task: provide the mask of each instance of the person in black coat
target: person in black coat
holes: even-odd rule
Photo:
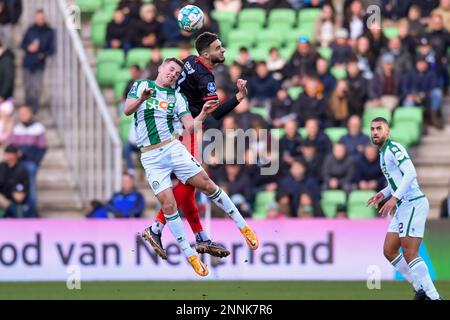
[[[321,156],[325,156],[331,153],[332,144],[329,138],[320,128],[320,124],[318,119],[314,118],[311,118],[306,121],[305,127],[307,134],[305,140],[312,142],[316,146],[316,150]]]
[[[124,15],[122,11],[118,9],[114,12],[113,20],[109,22],[107,26],[106,37],[106,48],[123,49],[126,53],[130,49],[131,45],[130,40],[130,23],[126,20]]]
[[[151,4],[147,4],[141,7],[141,19],[134,22],[132,28],[134,31],[132,36],[132,40],[133,47],[142,47],[151,48],[160,47],[163,43],[164,39],[163,34],[163,25],[157,19],[157,14],[155,6]]]
[[[9,98],[13,97],[14,83],[15,74],[14,63],[14,56],[12,51],[3,46],[1,39],[0,41],[0,80],[1,78],[0,85],[0,104]]]
[[[373,190],[378,191],[382,189],[385,185],[385,179],[383,174],[380,168],[379,161],[379,156],[378,149],[372,145],[367,145],[364,149],[364,155],[355,156],[356,162],[356,167],[355,171],[354,180],[358,189],[365,190]]]
[[[355,114],[361,117],[364,110],[364,106],[368,98],[368,82],[362,75],[358,66],[358,60],[355,59],[350,61],[347,66],[347,85],[348,94],[351,98],[348,103],[349,115],[353,115]]]

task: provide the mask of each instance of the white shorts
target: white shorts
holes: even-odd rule
[[[141,162],[145,170],[148,182],[151,188],[156,195],[164,190],[172,187],[171,175],[172,171],[184,185],[188,179],[196,175],[204,169],[201,166],[197,161],[178,140],[175,140],[166,145],[144,153],[141,156]]]
[[[423,238],[426,221],[429,210],[429,203],[426,197],[422,197],[422,198],[415,200],[410,201],[404,200],[397,209],[392,219],[388,228],[388,232],[397,233],[399,234],[399,237],[407,237],[405,236]]]

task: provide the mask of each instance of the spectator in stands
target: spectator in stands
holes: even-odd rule
[[[140,15],[141,19],[135,22],[133,29],[132,41],[133,47],[141,47],[152,48],[159,47],[163,44],[164,40],[163,33],[162,31],[163,27],[161,23],[157,20],[157,16],[156,7],[152,4],[146,4],[141,7],[140,11]],[[175,34],[182,29],[177,28],[176,32],[172,30],[173,34]],[[167,19],[166,22],[169,21],[170,24],[171,19]],[[166,34],[164,32],[164,37]]]
[[[296,101],[294,101],[293,108],[293,112],[296,113],[298,122],[300,126],[304,126],[306,119],[313,117],[319,119],[322,128],[324,128],[327,123],[328,119],[327,113],[328,109],[328,102],[325,98],[323,94],[323,86],[319,79],[315,76],[309,76],[304,79],[304,92],[301,93]]]
[[[439,0],[426,0],[428,1],[420,0],[409,0],[412,5],[416,5],[419,6],[420,9],[423,17],[429,17],[434,9],[439,6]],[[427,21],[426,19],[425,22]]]
[[[418,39],[419,39],[425,35],[426,30],[424,25],[421,20],[422,16],[422,13],[420,7],[416,5],[413,5],[409,8],[408,13],[407,19],[409,26],[409,33],[413,38]]]
[[[282,71],[286,63],[285,59],[281,56],[278,48],[274,47],[269,50],[269,55],[266,61],[268,71],[271,72],[274,78],[275,79],[279,81],[282,79]]]
[[[353,158],[347,153],[345,145],[341,143],[338,143],[333,146],[332,154],[327,155],[324,161],[322,171],[322,175],[324,183],[323,185],[323,189],[341,189],[348,193],[352,190],[352,182],[354,174],[354,170],[355,164]]]
[[[336,210],[335,217],[337,219],[346,219],[348,218],[347,207],[345,204],[339,204],[336,206]]]
[[[382,107],[388,108],[391,112],[399,104],[400,82],[401,78],[400,74],[396,73],[394,67],[395,59],[393,55],[388,52],[381,57],[381,69],[377,72],[369,83],[368,91],[369,99],[367,106],[371,108]]]
[[[324,95],[328,96],[332,93],[335,88],[336,84],[336,78],[331,74],[329,66],[327,60],[323,58],[319,58],[316,62],[316,66],[317,74],[324,88]]]
[[[317,20],[315,28],[315,36],[316,40],[320,45],[322,47],[328,47],[334,40],[334,36],[337,30],[338,26],[336,13],[334,8],[331,3],[325,3],[322,8],[321,17]]]
[[[292,111],[292,106],[293,102],[286,89],[280,88],[277,92],[277,96],[272,100],[271,104],[270,115],[271,123],[274,128],[280,128],[284,126],[288,120],[296,119],[296,115]]]
[[[306,166],[307,172],[313,176],[319,184],[322,182],[322,175],[321,175],[323,160],[323,156],[316,151],[316,145],[311,141],[307,140],[303,140],[301,147],[301,155],[299,158]]]
[[[35,24],[29,27],[24,36],[21,47],[25,52],[23,63],[23,74],[26,98],[26,104],[30,106],[35,114],[38,112],[42,87],[43,78],[45,67],[46,59],[54,53],[55,49],[55,39],[54,30],[47,25],[45,14],[43,10],[38,10],[35,15]]]
[[[423,37],[419,40],[418,47],[418,53],[415,58],[424,58],[427,62],[430,70],[433,70],[437,72],[439,70],[438,63],[439,60],[434,50],[431,46],[429,41],[427,37]]]
[[[356,45],[355,55],[358,62],[358,66],[361,72],[363,77],[368,80],[372,79],[375,68],[376,62],[376,58],[372,51],[371,51],[369,39],[365,35],[358,38]]]
[[[365,79],[358,66],[358,60],[350,60],[347,66],[347,74],[348,94],[351,98],[349,101],[349,115],[357,114],[361,117],[363,112],[365,103],[368,97],[368,81]]]
[[[289,166],[293,163],[295,159],[301,155],[301,150],[302,140],[303,140],[298,132],[298,129],[296,120],[290,120],[284,125],[285,135],[279,141],[280,154],[282,155],[282,159],[285,164]]]
[[[14,126],[14,106],[12,101],[8,100],[0,103],[0,151],[8,142]]]
[[[361,155],[365,152],[365,147],[370,144],[370,138],[365,134],[361,130],[361,118],[357,115],[352,115],[348,120],[347,125],[348,133],[341,138],[340,141],[342,143],[346,146],[347,153],[352,156],[356,156]]]
[[[404,76],[402,82],[402,87],[401,91],[404,98],[403,104],[407,106],[425,106],[427,116],[428,112],[430,115],[431,124],[436,127],[442,129],[443,125],[440,113],[443,101],[443,95],[442,90],[439,86],[436,74],[433,70],[430,70],[424,57],[419,57],[416,63],[416,68]]]
[[[5,48],[12,48],[12,29],[13,25],[17,23],[22,13],[22,0],[0,0],[0,39],[3,43]]]
[[[325,156],[330,153],[332,148],[332,144],[329,138],[324,132],[320,130],[320,124],[318,118],[311,118],[306,121],[305,125],[306,133],[306,140],[311,142],[315,145],[317,153],[318,153],[322,156]]]
[[[348,94],[347,86],[347,82],[344,80],[338,80],[336,87],[331,96],[329,100],[329,120],[328,124],[332,127],[344,127],[349,115],[349,99],[351,99]]]
[[[320,189],[319,185],[315,179],[307,173],[305,165],[298,160],[295,160],[290,167],[290,171],[289,175],[280,180],[278,192],[284,194],[289,194],[292,200],[292,206],[291,213],[297,213],[298,211],[300,196],[300,194],[307,191],[311,192],[313,198],[319,201],[320,199]]]
[[[273,202],[268,204],[267,209],[267,213],[265,218],[271,220],[287,218],[291,217],[290,207],[291,207],[290,199],[289,195],[279,195],[281,196],[277,196],[277,202]]]
[[[403,48],[401,41],[399,37],[394,37],[389,40],[389,44],[387,49],[382,53],[384,53],[381,57],[379,63],[381,67],[381,61],[384,54],[388,53],[394,55],[394,72],[400,75],[404,74],[411,70],[412,66],[412,60],[410,55],[408,51]]]
[[[280,85],[279,81],[275,80],[269,72],[267,68],[266,62],[262,61],[257,63],[256,68],[256,74],[249,80],[248,87],[250,101],[250,105],[254,107],[254,106],[263,107],[268,111],[270,107],[270,101],[275,97]]]
[[[365,145],[363,156],[355,157],[356,161],[356,166],[354,180],[358,189],[363,190],[373,190],[378,191],[382,189],[385,185],[385,179],[383,174],[381,171],[379,163],[379,154],[378,150],[375,146],[371,145]]]
[[[248,49],[245,47],[241,47],[239,51],[239,53],[234,62],[237,65],[241,68],[241,77],[244,79],[249,79],[253,76],[255,67],[255,64],[249,53]]]
[[[31,204],[35,207],[37,200],[36,179],[39,166],[47,150],[46,132],[43,124],[33,119],[33,115],[30,107],[26,105],[21,105],[18,110],[18,115],[19,123],[14,126],[10,140],[10,144],[19,148],[23,156],[24,164],[29,172],[30,176],[29,182],[30,186],[29,199]]]
[[[234,12],[232,13],[238,14],[240,10],[242,5],[242,1],[240,0],[214,0],[214,6],[217,11],[224,12]]]
[[[292,85],[301,85],[301,78],[309,74],[316,74],[316,61],[320,56],[316,51],[314,47],[310,42],[308,36],[300,36],[297,40],[297,50],[293,54],[290,59],[285,66],[283,73],[286,78],[291,78]]]
[[[123,49],[126,53],[131,47],[130,32],[131,28],[130,27],[131,23],[125,19],[125,15],[123,13],[120,9],[116,9],[115,14],[114,12],[113,20],[109,22],[107,26],[106,37],[106,47],[116,49]]]
[[[440,214],[440,218],[450,218],[450,182],[449,185],[449,192],[447,197],[443,199],[441,203]]]
[[[125,100],[134,83],[139,80],[144,78],[144,74],[139,65],[133,65],[129,68],[129,72],[131,76],[131,78],[126,87],[123,93],[123,99]]]
[[[248,184],[250,180],[247,174],[241,165],[235,164],[225,164],[225,171],[226,175],[219,178],[218,182],[222,183],[227,185],[228,193],[231,196],[239,194],[250,200],[254,198],[254,194],[251,185]]]
[[[350,38],[350,43],[356,43],[356,39],[364,33],[365,29],[365,23],[364,18],[365,12],[361,1],[355,0],[350,5],[348,12],[345,17],[343,26],[348,31]]]
[[[405,17],[407,16],[408,10],[409,4],[410,6],[409,0],[404,0],[400,1],[396,0],[383,0],[382,14],[383,18],[396,21]]]
[[[251,128],[253,123],[255,119],[260,118],[262,117],[250,112],[250,104],[248,99],[244,98],[241,102],[234,110],[234,115],[236,116],[237,126],[237,127],[242,129],[245,131]]]
[[[433,10],[432,15],[433,17],[435,14],[439,14],[442,17],[444,26],[446,30],[450,32],[450,0],[441,0],[440,3],[439,7]]]
[[[402,45],[402,46],[409,54],[412,60],[414,60],[416,56],[416,52],[417,48],[416,39],[412,36],[410,35],[409,28],[409,24],[407,20],[403,19],[398,23],[399,37],[401,41]]]
[[[13,97],[15,73],[14,62],[14,56],[11,50],[4,46],[0,38],[0,80],[1,78],[0,85],[0,104]]]
[[[308,218],[312,218],[323,217],[323,214],[321,210],[320,203],[319,201],[314,198],[310,191],[305,191],[300,194],[299,199],[299,205],[296,214],[298,218],[302,218],[303,219]]]
[[[348,31],[344,28],[336,30],[336,38],[334,42],[330,46],[332,50],[331,65],[338,67],[343,67],[349,60],[351,58],[352,50],[351,46],[349,45],[348,36]]]
[[[156,48],[152,50],[150,59],[147,64],[145,68],[143,77],[146,79],[156,79],[157,74],[158,72],[158,68],[161,64],[163,61],[161,54],[160,48]]]
[[[430,44],[434,51],[436,55],[437,63],[437,72],[438,76],[442,79],[442,84],[445,89],[447,89],[449,83],[448,64],[447,53],[450,46],[450,33],[445,29],[442,16],[438,14],[434,14],[431,18],[430,25],[431,30],[427,36],[429,40]]]
[[[164,40],[164,47],[179,47],[184,44],[189,44],[192,38],[193,38],[193,34],[185,31],[179,28],[177,18],[180,10],[181,9],[177,7],[171,15],[166,16],[162,26],[162,33],[158,33]]]
[[[140,11],[143,4],[143,0],[121,0],[116,9],[120,9],[130,23],[133,23],[139,20],[140,20]]]
[[[374,56],[377,57],[380,55],[381,50],[387,46],[388,40],[382,31],[382,28],[380,24],[375,20],[368,28],[364,34],[369,40],[370,44],[371,52],[373,52]]]
[[[136,189],[133,176],[125,173],[122,177],[122,187],[120,191],[113,194],[110,200],[104,205],[100,202],[95,200],[90,205],[94,207],[87,215],[88,218],[109,218],[113,217],[118,218],[138,218],[142,217],[145,207],[145,201],[143,195]]]
[[[228,71],[229,78],[223,89],[226,93],[227,96],[230,96],[234,94],[235,90],[235,84],[237,80],[241,78],[247,79],[249,79],[242,76],[242,69],[240,65],[238,63],[234,62],[229,66]]]
[[[18,218],[25,217],[30,218],[37,217],[36,212],[30,206],[28,202],[29,194],[29,175],[27,170],[21,161],[20,157],[21,155],[19,149],[13,146],[7,146],[4,153],[4,161],[0,165],[0,205],[5,211],[5,218]]]

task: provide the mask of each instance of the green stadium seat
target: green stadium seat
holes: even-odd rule
[[[227,48],[224,55],[225,57],[225,62],[223,62],[227,65],[231,65],[234,62],[237,57],[239,53],[239,48],[235,47]]]
[[[299,127],[298,132],[303,139],[306,139],[307,137],[307,132],[305,128],[300,128]]]
[[[252,107],[250,110],[250,112],[254,114],[259,115],[265,119],[268,119],[269,115],[269,111],[266,108],[262,107]]]
[[[275,8],[270,11],[268,18],[268,28],[272,29],[275,26],[283,25],[291,28],[295,25],[296,21],[296,14],[295,10],[287,8]]]
[[[123,99],[123,94],[125,89],[127,85],[131,79],[131,77],[130,73],[128,69],[122,69],[116,74],[114,86],[114,94],[116,101],[119,101]]]
[[[423,109],[420,107],[408,107],[404,106],[406,107],[399,107],[395,110],[393,118],[393,121],[394,125],[398,123],[405,122],[415,122],[419,124],[423,124]]]
[[[124,64],[125,60],[125,55],[123,50],[119,49],[106,49],[99,51],[97,54],[97,63],[108,62],[114,62],[121,66]]]
[[[103,0],[103,8],[107,6],[114,5],[117,7],[117,5],[123,0]]]
[[[316,22],[320,17],[321,13],[321,9],[317,8],[307,8],[299,10],[298,15],[298,25],[301,26],[305,24],[314,25],[314,27]]]
[[[351,219],[363,219],[374,218],[376,215],[376,209],[366,206],[367,200],[377,192],[369,190],[356,190],[351,192],[349,196],[348,203],[348,217]]]
[[[304,88],[302,87],[291,87],[287,89],[289,96],[294,100],[296,100],[299,96],[304,90]]]
[[[341,138],[342,137],[348,133],[348,129],[343,127],[329,127],[324,130],[325,133],[330,139],[333,144],[338,143]]]
[[[394,141],[399,143],[405,147],[405,149],[409,149],[409,148],[413,142],[414,137],[411,133],[408,127],[399,127],[395,126],[391,128],[390,137]]]
[[[115,82],[115,76],[119,73],[121,69],[121,64],[120,66],[117,62],[111,61],[104,61],[106,62],[97,63],[96,68],[96,77],[98,82],[101,87],[109,86],[113,86]]]
[[[178,58],[180,54],[180,49],[178,48],[162,48],[161,51],[161,56],[163,59],[167,58],[174,57]]]
[[[270,129],[270,135],[279,140],[284,137],[285,133],[285,132],[284,128],[274,128]]]
[[[129,67],[136,64],[143,68],[147,65],[150,59],[151,53],[151,49],[143,48],[133,48],[135,49],[131,49],[128,53],[126,62],[126,66]]]
[[[392,115],[390,110],[386,108],[382,107],[377,107],[379,108],[368,108],[364,111],[363,116],[362,122],[364,128],[369,128],[370,130],[370,125],[372,120],[377,117],[383,117],[390,123],[392,119]]]
[[[345,205],[346,203],[346,195],[344,191],[340,190],[326,190],[321,192],[321,203],[322,209],[324,213],[327,218],[331,218],[335,217],[336,210],[338,205]]]
[[[260,47],[252,48],[251,51],[251,55],[254,61],[258,62],[259,61],[265,61],[268,59],[269,53],[270,48],[267,48],[263,46],[264,47]]]
[[[240,10],[240,12],[238,16],[238,27],[241,28],[241,26],[246,25],[250,23],[259,25],[260,28],[262,28],[265,22],[266,18],[266,13],[264,9],[260,8],[245,8]]]
[[[275,201],[275,191],[261,191],[256,194],[255,203],[255,207],[252,216],[253,219],[265,219],[267,214],[267,209],[268,205]]]
[[[250,21],[245,23],[240,24],[237,30],[244,30],[253,35],[254,36],[255,36],[264,29],[257,23]],[[229,43],[230,45],[234,45],[233,44],[229,38]]]
[[[328,47],[319,47],[317,50],[321,57],[325,59],[329,62],[331,61],[332,53],[332,49]]]
[[[419,144],[421,139],[422,133],[422,128],[420,124],[416,122],[410,121],[406,121],[402,122],[399,122],[394,124],[394,128],[399,131],[403,131],[403,132],[407,133],[409,137],[409,141],[408,145]],[[395,131],[394,135],[395,134],[399,135]],[[406,138],[406,134],[405,135]]]
[[[301,25],[297,30],[300,35],[306,36],[308,37],[310,42],[313,43],[315,39],[315,32],[314,34],[315,26],[313,25]]]
[[[278,23],[280,24],[272,24],[267,27],[268,31],[269,30],[275,31],[279,33],[280,37],[284,38],[283,36],[288,32],[292,30],[293,27],[288,24]]]
[[[243,29],[235,29],[230,32],[229,37],[228,39],[229,43],[228,47],[238,48],[243,47],[251,48],[254,44],[256,39],[256,34]]]
[[[224,44],[228,45],[228,37],[230,32],[236,24],[237,17],[236,13],[223,11],[214,10],[211,12],[211,16],[218,22],[219,26],[220,35],[221,39],[224,43]]]
[[[284,39],[280,36],[279,32],[271,30],[266,29],[262,29],[264,30],[259,31],[256,36],[256,41],[257,47],[262,48],[271,49],[269,48],[275,47],[279,48],[283,45]]]
[[[296,48],[295,44],[294,44],[281,49],[280,52],[281,57],[288,61],[292,56],[296,49]]]
[[[347,72],[345,68],[339,67],[332,67],[330,71],[331,73],[337,80],[341,80],[346,78],[347,76]]]
[[[114,12],[111,12],[107,10],[100,10],[96,12],[95,13],[91,19],[91,24],[108,24],[113,18]]]
[[[91,24],[91,39],[93,44],[95,48],[100,48],[104,46],[106,42],[106,34],[107,24],[105,23],[97,23],[95,24]]]
[[[384,27],[383,30],[384,35],[389,39],[394,38],[398,36],[399,36],[399,29],[396,27]]]
[[[129,136],[130,128],[133,122],[133,116],[125,116],[124,114],[120,116],[119,125],[119,133],[121,140],[123,143],[127,141]]]
[[[80,9],[82,13],[93,13],[99,9],[100,9],[103,4],[103,1],[101,0],[76,0],[76,4]]]

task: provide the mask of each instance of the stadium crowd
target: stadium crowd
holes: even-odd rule
[[[132,65],[129,69],[131,79],[123,92],[122,101],[135,80],[145,78],[154,79],[165,48],[178,48],[179,59],[195,53],[191,46],[196,35],[179,30],[177,23],[179,8],[186,4],[194,4],[203,9],[206,24],[198,33],[209,31],[224,35],[225,28],[214,12],[230,12],[237,16],[249,8],[263,9],[265,13],[265,27],[274,9],[292,9],[297,13],[315,8],[321,11],[314,20],[312,32],[299,32],[289,47],[296,47],[289,55],[285,55],[282,47],[272,46],[265,57],[253,57],[254,48],[241,44],[236,49],[231,41],[225,43],[225,47],[236,54],[227,56],[228,62],[214,69],[219,99],[224,100],[235,93],[235,83],[238,78],[248,79],[249,96],[236,109],[221,121],[208,118],[204,129],[215,128],[224,132],[228,129],[267,129],[279,142],[280,150],[270,151],[270,141],[256,140],[243,154],[245,165],[220,164],[223,158],[230,163],[237,159],[224,152],[212,154],[205,169],[228,194],[246,216],[256,215],[259,210],[265,218],[330,216],[322,206],[323,192],[327,190],[342,190],[347,198],[355,190],[380,190],[386,182],[379,168],[377,149],[370,144],[364,114],[373,109],[388,109],[392,116],[398,109],[421,106],[424,116],[424,135],[428,126],[443,128],[442,106],[449,82],[447,53],[450,42],[450,0],[329,0],[190,0],[120,0],[106,29],[102,48],[107,49],[121,49],[126,53],[135,48],[150,48],[151,53],[144,66]],[[24,33],[21,47],[25,53],[23,63],[26,100],[22,105],[13,100],[14,78],[14,56],[11,51],[12,27],[20,18],[22,0],[0,0],[0,148],[5,151],[0,169],[0,191],[3,200],[0,205],[9,216],[37,216],[36,173],[46,150],[45,127],[32,119],[39,110],[40,87],[46,58],[54,53],[54,32],[46,22],[44,11],[36,12],[36,22]],[[137,164],[133,156],[138,151],[132,129],[124,140],[124,158],[127,171],[123,178],[123,188],[105,204],[93,201],[91,217],[136,217],[142,214],[142,195],[135,189],[133,179]],[[280,169],[275,176],[260,175],[265,160],[278,161]],[[348,217],[345,199],[336,206],[331,216]],[[381,7],[381,20],[373,19],[371,4]],[[226,144],[233,143],[235,136],[225,135]],[[329,129],[341,129],[341,135],[334,136]],[[256,163],[252,162],[257,151],[262,160]],[[220,215],[213,209],[213,216]]]

